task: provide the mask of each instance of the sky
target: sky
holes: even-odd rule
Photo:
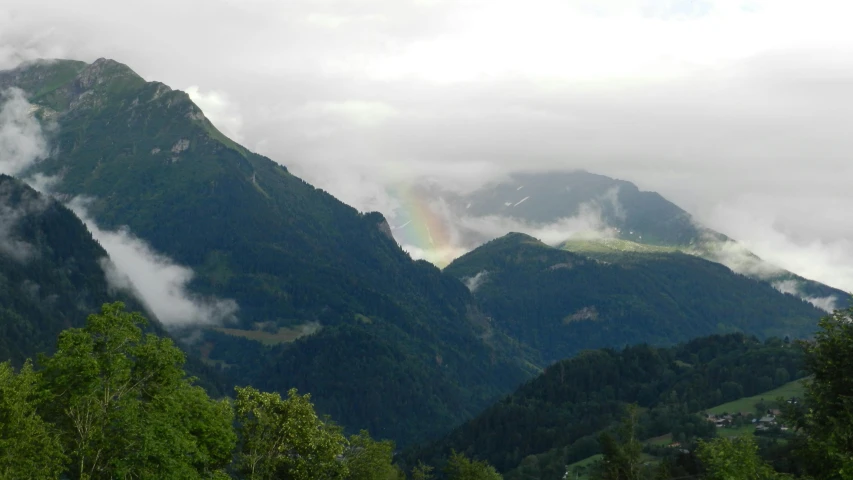
[[[453,189],[469,190],[514,171],[582,169],[634,182],[642,189],[658,191],[707,225],[737,239],[764,259],[810,278],[853,292],[853,161],[853,30],[848,28],[853,6],[845,1],[737,0],[234,0],[117,2],[104,0],[7,0],[0,12],[0,70],[34,58],[116,59],[145,77],[187,91],[221,131],[361,210],[380,210],[393,220],[400,205],[388,190],[432,177]]]

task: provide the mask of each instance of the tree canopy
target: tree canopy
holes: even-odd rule
[[[62,331],[55,354],[41,356],[38,369],[28,360],[17,371],[10,362],[0,363],[0,479],[44,479],[67,478],[75,480],[178,478],[182,479],[395,480],[407,477],[394,463],[394,443],[373,440],[366,430],[347,438],[341,427],[317,414],[309,396],[291,389],[285,397],[250,387],[235,388],[235,398],[213,399],[184,372],[184,353],[170,340],[142,330],[147,321],[141,314],[128,312],[121,302],[103,305],[100,313],[89,316],[85,327]],[[460,455],[454,459],[459,468],[450,474],[452,480],[472,480],[500,478],[491,466]],[[413,470],[413,478],[428,479],[432,468],[422,465]]]

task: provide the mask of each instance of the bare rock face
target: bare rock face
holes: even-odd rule
[[[84,91],[93,89],[97,86],[105,83],[114,81],[122,77],[133,79],[142,79],[128,67],[116,61],[103,58],[99,58],[80,73],[75,82],[80,89]]]
[[[189,139],[180,139],[171,147],[171,152],[176,154],[184,151],[188,149],[190,144]]]

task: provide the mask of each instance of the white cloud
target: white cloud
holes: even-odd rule
[[[202,297],[189,292],[188,285],[195,273],[190,269],[177,264],[168,257],[153,250],[147,243],[135,236],[127,229],[109,231],[100,229],[87,213],[84,199],[76,198],[68,206],[84,221],[94,237],[108,253],[109,257],[102,260],[102,266],[111,287],[133,293],[167,327],[184,327],[196,325],[216,325],[233,320],[238,308],[237,304],[232,300]]]
[[[487,279],[489,272],[484,270],[471,277],[467,277],[462,279],[463,282],[469,290],[470,292],[474,293]]]
[[[785,272],[781,268],[757,256],[742,243],[734,241],[721,241],[709,238],[705,238],[697,254],[728,267],[734,272],[763,279],[767,279]]]
[[[838,299],[834,296],[829,296],[825,297],[806,297],[805,300],[812,304],[815,307],[830,313],[834,311],[838,308]]]
[[[33,117],[34,107],[27,101],[21,89],[10,88],[0,94],[0,170],[0,174],[16,175],[48,155],[47,141],[40,123]],[[48,200],[25,192],[18,202],[13,207],[10,196],[10,184],[3,184],[7,187],[0,191],[0,253],[23,263],[37,253],[34,247],[16,236],[15,231],[22,217],[43,211],[48,205]]]
[[[721,204],[711,211],[706,220],[711,227],[725,229],[726,233],[738,239],[743,246],[771,264],[796,273],[806,278],[819,281],[848,292],[853,292],[853,242],[847,239],[825,240],[798,240],[792,235],[784,231],[775,223],[772,213],[766,212],[762,215],[730,205]]]
[[[619,198],[619,194],[620,188],[617,186],[609,189],[595,200],[599,205],[603,204],[609,207],[609,209],[616,218],[622,221],[626,221],[627,215]]]
[[[45,158],[49,152],[47,142],[41,125],[38,120],[34,117],[35,107],[28,102],[23,91],[17,88],[10,88],[0,94],[0,140],[0,173],[10,175],[17,175],[37,162]]]
[[[40,173],[36,173],[24,179],[32,188],[41,193],[48,194],[52,191],[57,182],[61,179],[60,176],[48,176]]]
[[[827,312],[834,312],[838,307],[838,298],[834,296],[821,297],[807,296],[802,294],[800,283],[796,280],[784,280],[782,281],[774,282],[772,286],[781,292],[795,296],[807,301],[817,308],[821,309]]]
[[[494,215],[479,217],[462,217],[457,220],[459,227],[478,233],[485,239],[490,239],[502,236],[509,232],[525,233],[549,245],[555,245],[570,239],[586,239],[609,238],[615,236],[615,230],[607,226],[601,217],[601,210],[593,204],[583,204],[577,215],[561,218],[554,222],[546,224],[540,224],[522,221],[517,219]]]

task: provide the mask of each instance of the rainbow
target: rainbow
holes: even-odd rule
[[[395,223],[392,227],[392,232],[396,240],[415,258],[422,258],[442,267],[451,262],[460,252],[458,247],[454,244],[450,221],[429,203],[427,199],[409,184],[405,184],[392,189],[392,194],[398,199],[400,206],[394,217]]]

